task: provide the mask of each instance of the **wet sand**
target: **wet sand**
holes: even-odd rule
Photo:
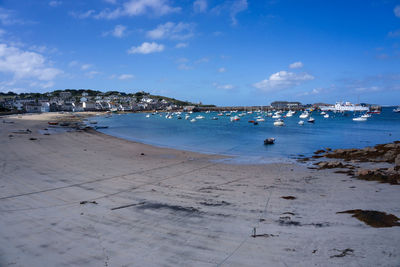
[[[120,139],[91,131],[68,131],[46,135],[42,134],[47,122],[68,114],[40,114],[20,117],[12,116],[0,119],[0,266],[344,266],[396,266],[400,261],[400,227],[372,228],[348,214],[336,214],[342,211],[355,209],[376,210],[400,216],[400,186],[358,180],[331,170],[312,170],[303,165],[290,164],[234,165],[214,161],[222,157],[155,147]],[[12,133],[27,128],[31,133]],[[2,123],[3,119],[15,123]],[[256,227],[256,237],[251,236]]]

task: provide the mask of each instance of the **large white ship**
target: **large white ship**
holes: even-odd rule
[[[369,107],[366,106],[356,105],[349,102],[336,102],[336,104],[335,105],[327,106],[319,106],[320,110],[323,111],[334,111],[338,112],[353,111],[369,111]]]

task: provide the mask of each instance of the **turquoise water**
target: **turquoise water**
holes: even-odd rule
[[[364,122],[354,122],[352,113],[341,114],[329,113],[330,118],[325,118],[316,111],[311,116],[316,119],[314,124],[308,123],[306,118],[304,126],[298,125],[300,112],[297,112],[293,117],[283,118],[285,126],[279,127],[273,126],[274,118],[263,116],[266,122],[261,122],[257,125],[247,122],[254,119],[259,114],[247,114],[238,121],[231,122],[229,116],[218,116],[218,120],[211,120],[218,113],[196,113],[190,114],[191,119],[201,114],[206,118],[193,123],[185,119],[184,112],[180,121],[174,115],[172,119],[165,119],[165,113],[155,114],[146,119],[146,114],[138,113],[119,115],[114,115],[110,118],[100,117],[96,119],[99,125],[106,125],[110,128],[98,130],[104,133],[114,136],[153,145],[198,152],[236,156],[236,158],[242,160],[264,162],[293,158],[303,155],[309,156],[316,150],[328,147],[333,149],[340,148],[357,148],[400,140],[400,113],[394,113],[391,108],[383,108],[382,113],[378,115],[374,114]],[[274,145],[264,145],[263,140],[273,136],[276,140]]]

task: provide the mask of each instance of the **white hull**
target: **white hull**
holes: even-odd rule
[[[353,121],[367,121],[367,118],[359,117],[355,118],[353,118]]]
[[[349,112],[360,111],[369,111],[369,107],[366,107],[358,105],[351,104],[350,102],[342,103],[343,102],[338,102],[333,106],[320,106],[321,111],[327,111],[344,112],[351,111]]]

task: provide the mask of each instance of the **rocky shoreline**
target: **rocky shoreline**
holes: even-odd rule
[[[329,148],[322,150],[315,151],[313,156],[310,158],[303,158],[299,161],[308,161],[312,159],[323,159],[325,160],[314,163],[316,169],[337,169],[335,168],[346,169],[335,171],[338,173],[346,173],[351,176],[359,179],[371,181],[378,181],[383,183],[400,184],[400,141],[394,141],[393,143],[381,144],[371,147],[367,147],[360,149],[340,149],[332,150]]]

